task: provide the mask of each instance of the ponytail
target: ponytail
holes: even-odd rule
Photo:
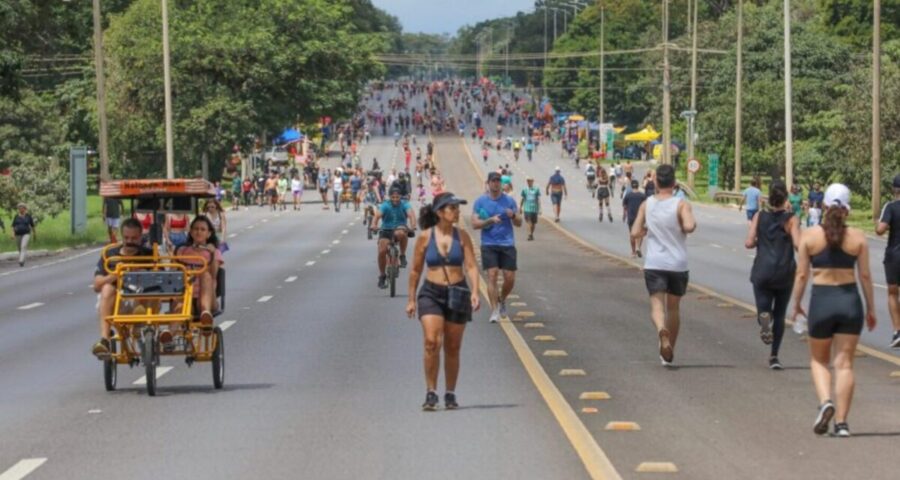
[[[838,206],[834,206],[826,209],[822,225],[825,232],[827,242],[830,248],[836,249],[841,247],[846,231],[846,219],[848,215],[848,210]]]
[[[437,213],[433,208],[433,204],[427,204],[421,207],[419,217],[419,225],[421,230],[423,230],[434,227],[438,223],[439,219]]]

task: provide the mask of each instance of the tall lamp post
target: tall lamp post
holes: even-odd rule
[[[167,0],[162,0],[162,18],[163,52],[164,74],[164,89],[166,152],[166,157],[167,179],[174,179],[174,154],[173,137],[172,114],[171,85],[170,58]]]
[[[881,0],[874,0],[873,13],[873,73],[872,96],[872,213],[874,222],[878,220],[881,198],[880,162],[881,158],[881,128],[880,113],[881,91],[880,80],[881,72],[881,41],[880,37],[881,23]]]
[[[742,159],[742,52],[743,30],[743,0],[739,0],[738,4],[737,31],[737,54],[736,77],[735,140],[735,147],[734,190],[741,191]]]
[[[100,159],[100,181],[110,181],[109,166],[108,143],[108,131],[106,110],[105,87],[105,80],[103,70],[103,55],[102,30],[100,4],[100,0],[93,0],[94,56],[95,54],[95,71],[97,91],[97,101],[99,128],[99,141],[98,148]]]
[[[669,57],[669,0],[663,0],[663,54],[664,58],[663,63],[663,129],[662,164],[671,164],[671,129],[670,106],[671,100],[670,95],[671,87]]]
[[[784,0],[784,54],[785,100],[785,181],[789,190],[793,184],[793,174],[792,170],[793,158],[792,113],[792,95],[791,38],[790,0]]]
[[[697,0],[689,0],[689,11],[693,3],[692,33],[691,78],[691,87],[690,114],[688,117],[688,137],[687,141],[688,157],[689,161],[695,159],[695,121],[697,113],[697,64],[698,44],[697,11],[698,4]],[[688,184],[692,189],[694,186],[694,174],[689,168],[688,175]]]

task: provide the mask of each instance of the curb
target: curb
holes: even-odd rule
[[[27,251],[27,259],[42,258],[60,255],[73,251],[97,246],[98,244],[89,244],[81,244],[71,247],[66,247],[54,250],[42,249]],[[0,252],[0,261],[17,261],[19,254],[16,250],[11,252]]]

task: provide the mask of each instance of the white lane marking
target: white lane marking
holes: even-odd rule
[[[47,461],[47,458],[26,458],[28,459],[23,459],[18,462],[12,467],[0,475],[0,480],[21,480],[31,473]]]
[[[352,227],[353,226],[355,225],[355,222],[350,222],[348,226]]]
[[[344,230],[341,232],[343,236],[344,235],[345,235],[349,233],[349,231],[348,230]]]
[[[335,240],[331,243],[336,245],[338,244],[340,243],[340,242],[339,238],[338,240]]]
[[[232,326],[237,322],[233,320],[226,320],[228,321],[223,321],[219,326],[219,327],[223,332]]]
[[[268,221],[268,219],[264,219],[266,218],[262,219],[263,224],[264,223],[267,223]]]
[[[724,247],[718,244],[712,243],[709,245],[715,248],[723,249]]]
[[[236,232],[228,235],[228,238],[233,238],[237,236]]]
[[[100,409],[92,409],[87,412],[90,414],[98,414],[102,413],[102,410]]]
[[[331,250],[328,249],[324,250],[321,252],[323,254],[327,254],[331,252],[329,251]]]
[[[40,302],[35,302],[30,304],[21,306],[16,309],[20,310],[28,310],[42,306],[44,304]]]
[[[268,296],[263,296],[258,299],[257,302],[262,303],[268,302],[274,296],[270,295],[266,295]]]
[[[173,369],[175,367],[169,366],[161,366],[156,368],[156,379],[158,379]],[[143,376],[133,382],[133,385],[146,385],[146,380],[147,382],[146,376]]]
[[[298,277],[296,276],[291,276],[285,279],[286,284],[287,283],[291,283],[297,280]]]
[[[73,260],[81,257],[99,252],[103,248],[95,248],[85,251],[85,252],[58,260],[20,269],[16,269],[0,274],[1,278],[6,276],[42,268],[48,267]]]
[[[877,288],[886,289],[889,288],[885,285],[880,284],[876,283],[872,284]]]
[[[254,225],[250,225],[245,228],[247,229],[253,229],[254,227]]]
[[[308,266],[312,266],[315,265],[316,262],[314,261],[309,261],[304,265]]]

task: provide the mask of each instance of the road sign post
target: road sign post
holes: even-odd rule
[[[88,151],[86,147],[72,147],[70,150],[70,194],[71,234],[81,234],[86,231],[87,221],[87,153]]]
[[[708,154],[708,192],[710,199],[713,199],[718,190],[719,161],[720,159],[718,154]]]

